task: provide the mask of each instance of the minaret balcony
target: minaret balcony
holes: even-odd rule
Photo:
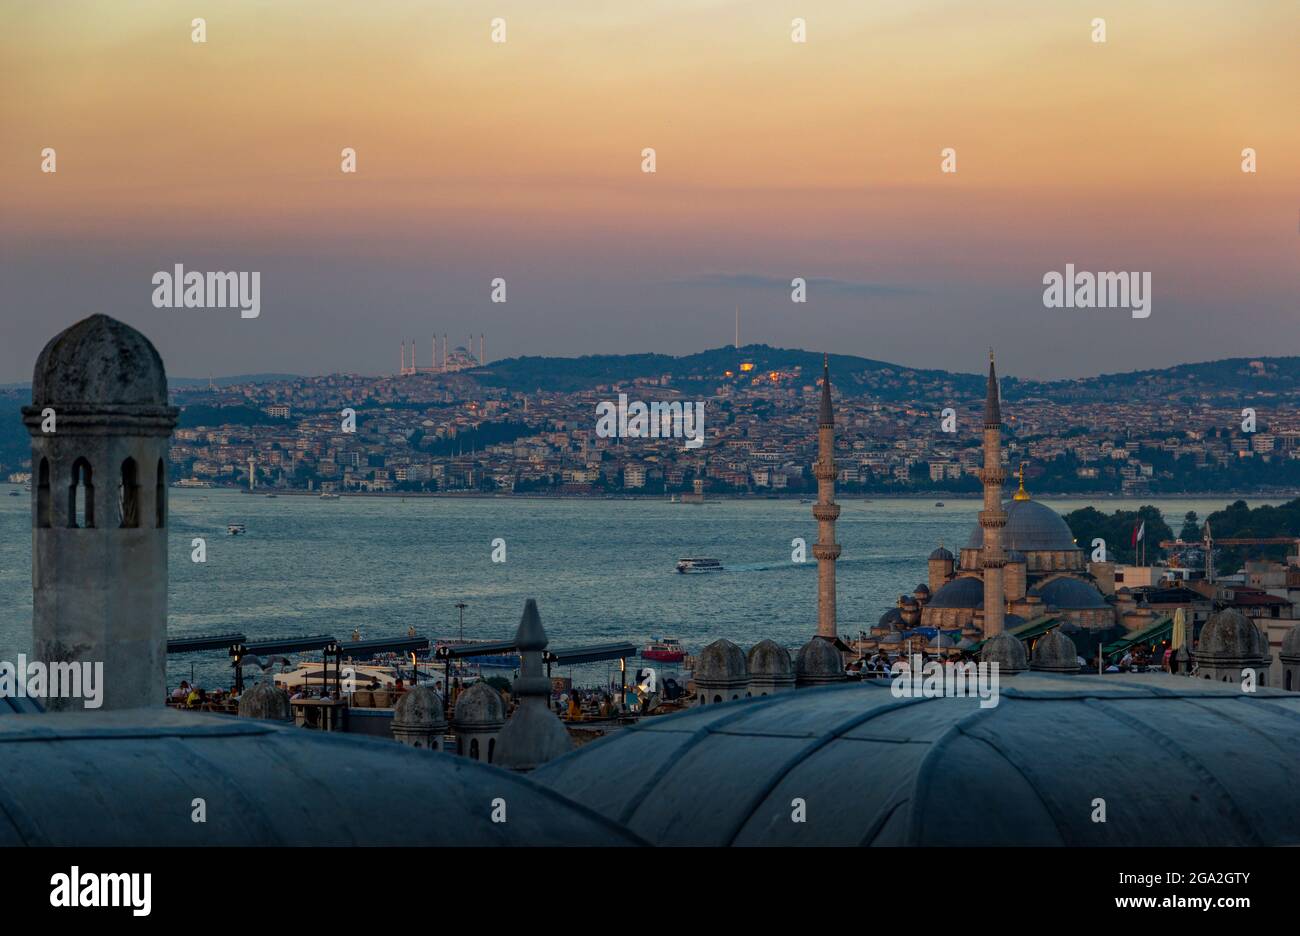
[[[833,543],[829,544],[822,544],[818,543],[813,545],[812,550],[813,556],[818,560],[834,560],[838,559],[842,551],[841,545]]]
[[[834,503],[824,504],[814,504],[812,509],[812,513],[815,519],[819,521],[834,521],[838,519],[841,509],[839,505]]]

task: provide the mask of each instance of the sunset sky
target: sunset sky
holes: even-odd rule
[[[863,355],[913,366],[977,371],[991,342],[1009,375],[1067,377],[1239,355],[1300,354],[1300,6],[1285,2],[825,0],[570,0],[259,2],[228,0],[11,3],[0,4],[0,382],[28,380],[38,350],[60,328],[100,311],[140,327],[160,348],[172,376],[394,371],[402,338],[418,338],[419,364],[429,364],[431,334],[486,334],[488,355],[689,352],[731,343],[736,305],[743,311],[742,340]],[[188,269],[261,271],[262,316],[244,321],[234,309],[153,309],[151,276],[179,262]],[[1069,263],[1088,271],[1151,271],[1152,316],[1136,321],[1126,309],[1044,309],[1042,276]],[[793,276],[810,279],[808,303],[790,303]],[[504,276],[510,301],[489,303],[489,281]],[[340,172],[342,147],[357,149],[358,173]],[[41,173],[41,148],[56,148],[58,173]],[[942,148],[956,148],[958,172],[940,173]],[[1258,151],[1258,173],[1241,172],[1242,148]],[[790,42],[792,18],[807,20],[808,42]],[[190,41],[194,16],[207,18],[207,43]],[[657,173],[641,172],[642,148],[657,149]],[[507,42],[491,42],[491,18],[506,18]],[[1091,41],[1093,18],[1106,19],[1106,43]]]

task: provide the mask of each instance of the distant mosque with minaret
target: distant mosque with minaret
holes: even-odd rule
[[[941,543],[928,557],[928,579],[897,601],[871,630],[871,642],[887,646],[899,642],[901,633],[917,627],[930,628],[950,635],[961,632],[953,645],[971,644],[1049,615],[1067,625],[1069,630],[1113,628],[1118,613],[1101,589],[1114,587],[1113,566],[1109,563],[1088,563],[1064,519],[1047,505],[1033,500],[1025,488],[1022,466],[1017,493],[1005,504],[1002,497],[1006,474],[1003,464],[1001,400],[995,365],[990,353],[983,431],[983,466],[980,473],[984,494],[978,524],[956,554]]]

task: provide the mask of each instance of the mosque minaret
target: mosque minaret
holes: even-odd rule
[[[835,523],[841,509],[834,501],[834,483],[836,472],[834,457],[834,424],[829,377],[828,356],[824,356],[824,366],[818,423],[819,454],[813,470],[818,484],[818,499],[811,512],[818,522],[818,541],[813,547],[813,554],[818,563],[818,623],[817,636],[833,641],[837,640],[836,583],[835,563],[841,552],[841,546],[835,542]]]
[[[991,350],[984,418],[983,441],[983,465],[981,475],[984,491],[984,504],[979,516],[979,523],[983,531],[983,548],[981,560],[984,582],[984,611],[983,634],[987,638],[1003,632],[1005,607],[1003,571],[1007,563],[1004,547],[1004,529],[1007,523],[1007,514],[1002,503],[1002,490],[1006,475],[1001,463],[1001,423],[999,391],[992,351]]]

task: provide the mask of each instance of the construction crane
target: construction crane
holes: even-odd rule
[[[1205,522],[1202,539],[1201,543],[1190,543],[1181,539],[1161,541],[1159,545],[1163,549],[1177,552],[1199,546],[1203,549],[1205,556],[1205,575],[1207,580],[1213,581],[1212,555],[1214,546],[1255,546],[1278,545],[1293,546],[1300,556],[1300,537],[1287,536],[1277,537],[1230,537],[1215,539],[1212,535],[1209,523]]]

